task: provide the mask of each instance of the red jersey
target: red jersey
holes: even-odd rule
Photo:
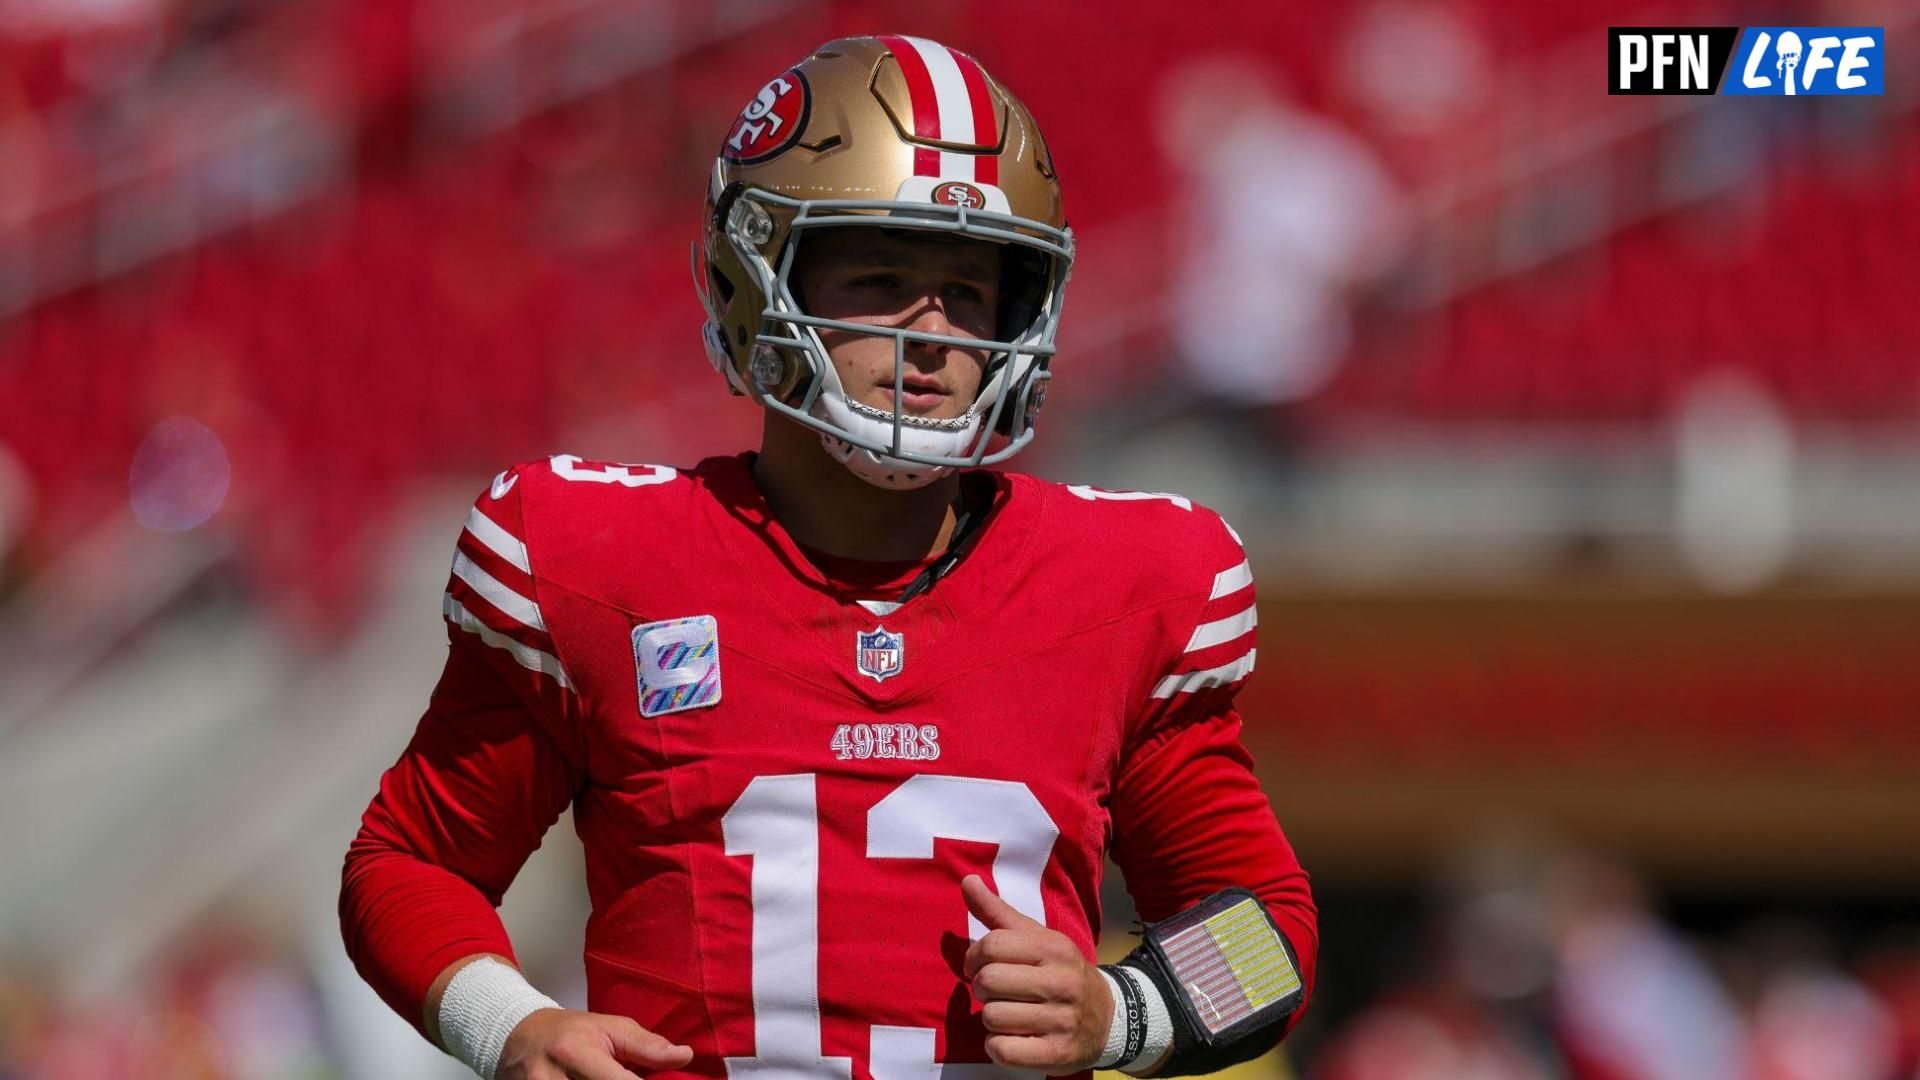
[[[624,1015],[696,1051],[689,1075],[932,1078],[942,1064],[985,1063],[984,1031],[959,970],[974,924],[958,884],[979,871],[1009,903],[1094,953],[1104,855],[1120,864],[1144,920],[1163,919],[1225,885],[1249,887],[1266,901],[1311,986],[1317,933],[1306,880],[1252,774],[1231,700],[1254,666],[1255,591],[1240,543],[1218,515],[1177,496],[1060,486],[1018,474],[972,473],[964,481],[990,488],[994,508],[965,558],[931,589],[902,605],[891,603],[922,565],[855,563],[806,552],[774,520],[750,476],[751,456],[709,459],[694,469],[596,464],[563,455],[502,472],[468,515],[445,598],[450,659],[411,746],[384,778],[347,860],[341,910],[350,952],[363,975],[416,1027],[429,983],[450,962],[477,951],[512,954],[493,908],[546,829],[570,803],[585,852],[592,911],[584,947],[591,1010]]]

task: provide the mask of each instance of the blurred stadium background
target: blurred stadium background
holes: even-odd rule
[[[340,859],[377,775],[405,743],[444,654],[437,595],[464,503],[502,464],[555,451],[679,464],[753,443],[759,418],[705,367],[686,267],[708,161],[730,119],[765,78],[831,35],[904,29],[971,51],[1027,100],[1049,133],[1082,249],[1044,434],[1018,465],[1055,479],[1181,491],[1220,507],[1247,537],[1263,593],[1262,669],[1244,700],[1249,736],[1279,816],[1315,877],[1325,933],[1318,1004],[1295,1040],[1246,1075],[1321,1080],[1907,1080],[1920,1075],[1920,194],[1911,4],[1506,5],[1486,0],[1367,0],[1351,5],[721,0],[0,0],[0,1078],[455,1076],[346,967],[333,915]],[[1605,97],[1605,24],[1884,25],[1886,96],[1781,100]],[[563,822],[510,895],[506,912],[535,980],[581,1001],[579,845]],[[1114,947],[1130,914],[1114,889]]]

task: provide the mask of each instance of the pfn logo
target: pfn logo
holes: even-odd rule
[[[1730,95],[1879,95],[1884,93],[1884,33],[1883,28],[1849,27],[1745,27],[1735,54],[1738,76],[1724,91]]]
[[[1609,32],[1609,94],[1845,95],[1883,93],[1883,32],[1882,28],[1789,27],[1611,27]]]
[[[1609,27],[1609,94],[1672,94],[1709,95],[1715,93],[1739,32],[1736,27]]]

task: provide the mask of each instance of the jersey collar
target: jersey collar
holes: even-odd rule
[[[752,476],[753,452],[705,460],[696,469],[718,497],[724,511],[747,528],[724,529],[737,557],[772,557],[785,566],[791,579],[849,605],[860,599],[897,601],[903,588],[940,557],[936,555],[919,560],[880,562],[848,559],[814,551],[797,542],[775,518]],[[934,587],[912,603],[921,604],[934,597],[958,615],[972,597],[990,597],[997,588],[1014,586],[1012,579],[996,583],[990,580],[995,570],[1003,574],[1019,566],[1034,523],[1039,494],[1025,488],[1033,482],[1022,475],[973,469],[962,476],[986,476],[992,483],[991,503],[965,557]]]

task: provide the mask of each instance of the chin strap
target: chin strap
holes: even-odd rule
[[[902,591],[898,602],[903,604],[928,591],[940,580],[955,569],[970,550],[992,510],[992,495],[988,491],[984,501],[976,497],[970,499],[966,481],[979,474],[969,474],[962,477],[962,502],[972,504],[964,506],[958,515],[945,552],[919,573]]]
[[[902,491],[922,488],[952,471],[952,467],[921,465],[879,455],[856,446],[835,435],[821,433],[821,442],[827,453],[861,480],[886,490]]]

